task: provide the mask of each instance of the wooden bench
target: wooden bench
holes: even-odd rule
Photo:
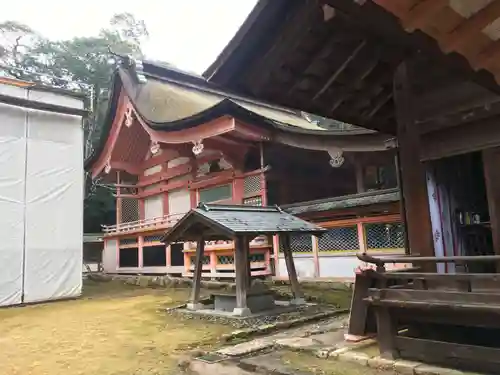
[[[377,271],[367,271],[362,273],[364,291],[358,291],[357,304],[353,303],[353,307],[364,305],[365,321],[356,323],[358,331],[369,326],[370,314],[375,324],[370,326],[375,328],[381,355],[386,358],[402,358],[497,374],[500,370],[500,274],[442,274],[430,272],[385,272],[384,268],[377,261]],[[350,313],[360,316],[359,310]],[[500,257],[487,260],[499,261]]]

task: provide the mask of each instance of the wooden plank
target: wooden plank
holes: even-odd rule
[[[496,281],[500,282],[500,274],[494,273],[474,273],[452,274],[425,273],[407,272],[401,272],[387,272],[381,275],[381,277],[392,279],[409,279],[413,280],[417,279],[428,280],[448,280],[452,281],[467,280],[487,280]],[[500,283],[499,288],[500,290]]]
[[[199,301],[200,292],[201,284],[201,278],[203,266],[202,262],[204,251],[205,242],[203,238],[199,238],[197,242],[197,247],[195,261],[195,268],[194,272],[192,292],[191,291],[190,302],[195,306]]]
[[[416,257],[410,256],[386,257],[380,258],[371,256],[367,254],[357,254],[358,259],[370,263],[376,264],[399,263],[426,263],[430,262],[435,263],[462,263],[487,262],[500,261],[500,255],[490,255],[468,256],[449,256],[445,257],[425,256]]]
[[[481,293],[475,292],[463,293],[462,291],[446,290],[425,290],[403,289],[386,289],[370,288],[368,291],[368,296],[376,299],[380,299],[408,301],[430,301],[471,304],[486,304],[490,305],[495,304],[500,308],[500,294],[494,293]]]
[[[400,161],[401,161],[402,183],[405,187],[403,192],[404,196],[408,240],[411,254],[425,256],[434,255],[432,232],[430,217],[425,171],[420,159],[420,137],[418,129],[415,125],[415,116],[413,112],[413,98],[409,74],[410,68],[408,62],[403,62],[397,67],[394,77],[394,97],[396,112]]]
[[[374,306],[381,306],[395,308],[417,310],[427,311],[430,310],[441,310],[440,313],[447,312],[448,314],[447,318],[449,323],[453,322],[453,317],[452,313],[458,312],[460,311],[468,313],[491,313],[500,314],[500,306],[489,306],[481,303],[473,304],[459,303],[461,304],[450,304],[450,302],[426,301],[409,301],[386,299],[377,299],[372,297],[368,297],[364,299],[364,301]],[[419,318],[415,316],[415,320],[419,321]]]
[[[497,373],[500,363],[500,349],[488,347],[461,344],[414,338],[397,336],[395,339],[395,345],[403,357],[428,362],[456,366],[464,366],[468,369],[476,371],[484,371]]]

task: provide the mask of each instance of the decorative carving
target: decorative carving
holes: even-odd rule
[[[331,159],[330,159],[329,163],[331,167],[336,168],[338,168],[342,166],[345,160],[343,156],[343,154],[342,150],[332,150],[327,152],[329,153]]]
[[[197,141],[193,142],[193,146],[192,151],[195,156],[199,155],[203,152],[204,148],[204,146],[202,142],[202,140]]]

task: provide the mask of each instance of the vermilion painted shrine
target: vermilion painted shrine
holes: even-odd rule
[[[316,222],[330,230],[321,239],[308,235],[294,235],[290,241],[296,260],[299,277],[335,276],[352,277],[359,262],[355,257],[355,252],[369,249],[381,253],[404,253],[404,232],[399,217],[399,199],[392,141],[390,136],[330,120],[334,128],[329,130],[319,125],[306,114],[221,91],[216,85],[209,84],[201,77],[149,62],[138,64],[126,58],[114,76],[109,109],[100,144],[86,166],[94,177],[116,185],[117,216],[115,225],[105,227],[103,266],[108,273],[148,273],[193,275],[194,243],[174,243],[166,248],[160,241],[161,235],[199,202],[252,205],[279,205],[290,212]],[[287,277],[285,258],[276,238],[270,240],[258,238],[251,243],[250,252],[252,276]],[[231,241],[207,241],[203,261],[203,277],[220,278],[234,278],[234,247]]]

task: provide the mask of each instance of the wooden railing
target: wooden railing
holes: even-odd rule
[[[160,217],[135,221],[131,222],[121,223],[114,225],[104,225],[102,226],[104,234],[107,235],[120,234],[134,232],[144,230],[150,230],[167,228],[171,227],[177,223],[185,214],[174,214],[172,215],[167,215]]]

